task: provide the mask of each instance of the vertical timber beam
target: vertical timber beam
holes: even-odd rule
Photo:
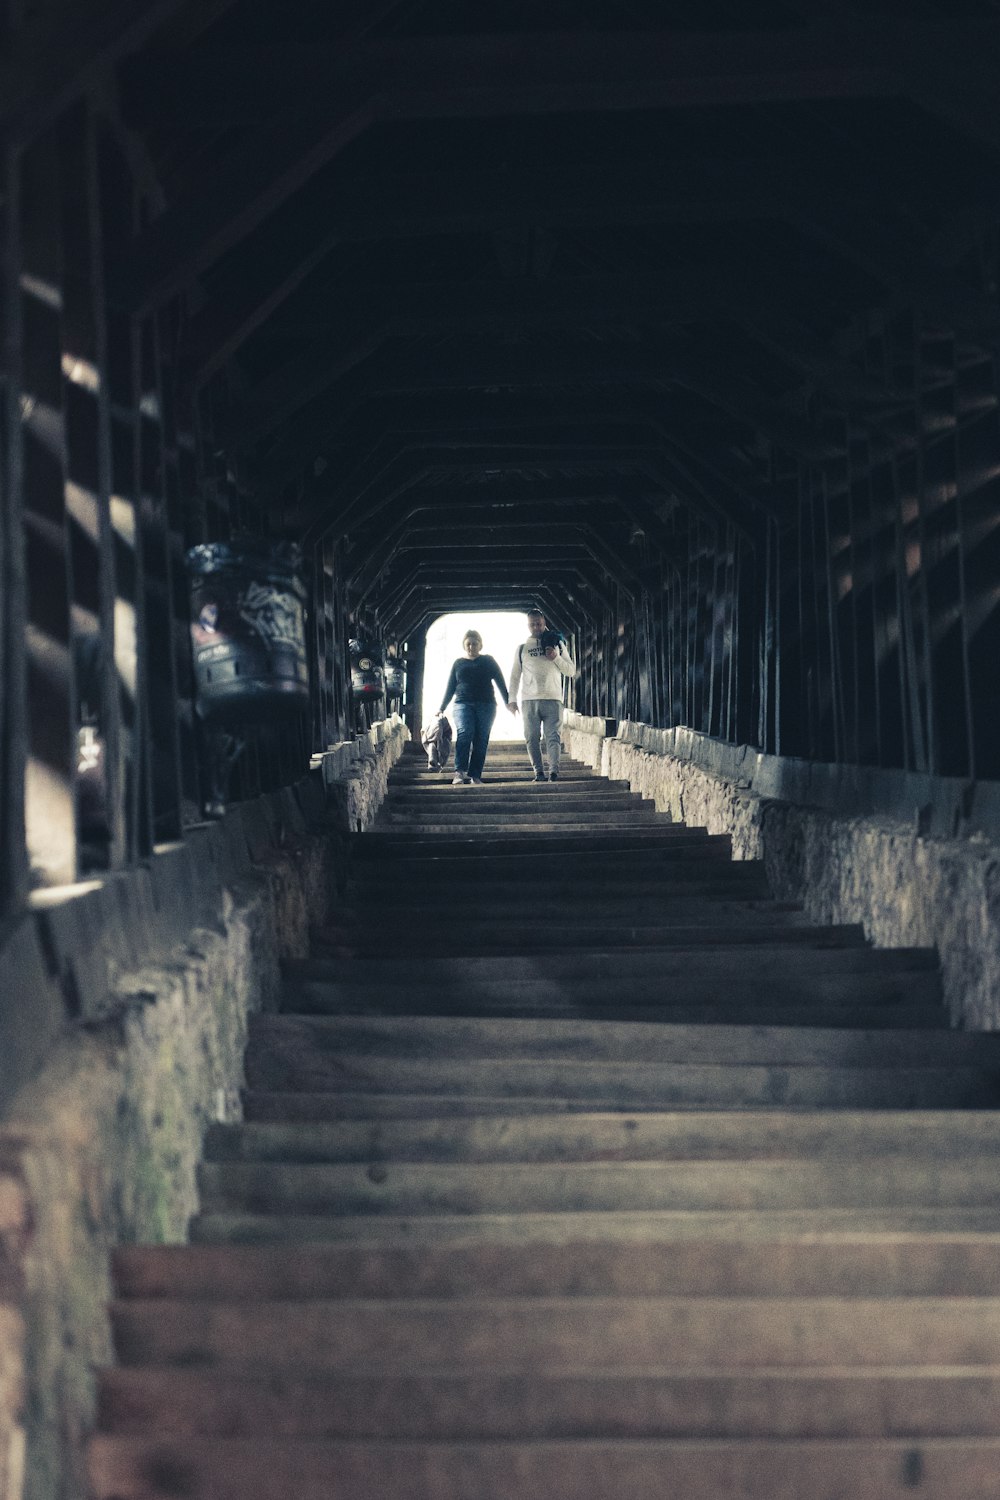
[[[20,269],[17,292],[20,302],[19,384],[23,538],[25,560],[27,753],[24,794],[26,835],[33,885],[50,886],[74,882],[77,875],[76,803],[75,799],[76,711],[70,602],[72,591],[66,503],[66,448],[62,382],[62,272],[59,163],[56,134],[49,133],[26,146],[20,160]]]
[[[23,435],[21,427],[21,329],[20,258],[21,152],[5,145],[3,195],[0,204],[0,222],[3,228],[3,277],[2,300],[5,389],[2,448],[3,524],[0,533],[3,590],[0,599],[0,668],[2,672],[2,717],[0,721],[0,904],[6,910],[20,905],[28,891],[24,796],[27,733],[26,712],[26,664],[24,646],[27,594],[23,542]]]
[[[65,251],[63,286],[63,366],[67,453],[67,497],[72,565],[75,656],[81,730],[80,771],[91,758],[97,774],[81,784],[78,811],[82,867],[86,868],[121,868],[125,857],[125,823],[122,793],[120,711],[114,656],[116,589],[110,511],[111,481],[111,444],[100,220],[93,118],[82,105],[66,114],[60,125],[60,156],[63,175],[63,232]]]
[[[180,737],[179,733],[170,524],[168,514],[164,398],[161,376],[159,329],[155,315],[136,321],[134,353],[138,496],[140,507],[145,609],[146,699],[149,719],[148,760],[154,843],[179,839],[181,831]]]

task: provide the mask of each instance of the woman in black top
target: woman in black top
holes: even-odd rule
[[[454,784],[481,784],[491,727],[496,714],[496,702],[493,691],[494,683],[499,690],[503,704],[507,703],[507,687],[500,668],[494,658],[482,654],[482,638],[475,630],[469,630],[462,639],[465,656],[454,661],[438,714],[442,714],[453,697],[456,730]]]

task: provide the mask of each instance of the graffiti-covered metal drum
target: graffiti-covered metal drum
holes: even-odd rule
[[[406,673],[405,663],[397,657],[387,657],[384,666],[385,690],[386,696],[390,698],[401,698],[405,691]]]
[[[373,643],[353,639],[349,640],[352,696],[359,701],[374,700],[384,697],[385,692],[385,679],[381,649]]]
[[[300,576],[301,554],[293,543],[246,542],[197,546],[187,556],[191,585],[191,634],[198,714],[214,722],[252,723],[304,709],[308,701],[309,685],[304,623],[305,589]]]

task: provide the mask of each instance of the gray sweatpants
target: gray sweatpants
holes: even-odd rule
[[[531,765],[536,772],[544,771],[541,749],[541,736],[544,729],[545,747],[550,771],[558,771],[561,751],[560,730],[562,715],[562,703],[555,699],[525,699],[521,704],[524,737]]]

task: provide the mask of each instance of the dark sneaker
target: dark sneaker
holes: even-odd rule
[[[545,782],[547,779],[544,771],[534,771],[533,781],[537,783]]]
[[[549,773],[549,781],[555,782],[559,780],[559,771],[554,770]]]

